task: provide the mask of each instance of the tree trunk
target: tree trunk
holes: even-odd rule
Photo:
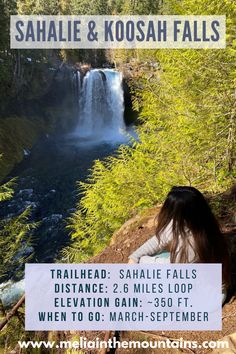
[[[11,318],[16,315],[18,310],[23,304],[25,300],[25,295],[23,295],[20,299],[14,306],[6,316],[0,323],[0,330],[2,330]]]

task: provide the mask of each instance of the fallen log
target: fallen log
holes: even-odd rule
[[[17,313],[18,309],[22,306],[25,300],[25,295],[23,295],[19,300],[13,307],[6,315],[6,316],[0,323],[0,330],[2,330],[8,322],[13,316],[17,315]]]

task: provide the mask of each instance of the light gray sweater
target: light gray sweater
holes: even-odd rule
[[[143,256],[152,256],[157,254],[163,251],[171,241],[173,238],[172,225],[172,221],[160,235],[160,242],[156,236],[154,236],[147,241],[140,247],[128,257],[133,260],[138,264]],[[197,262],[197,258],[194,249],[194,240],[192,234],[189,232],[187,232],[188,236],[188,244],[187,248],[188,252],[188,263],[192,263]],[[222,303],[224,303],[227,294],[227,290],[225,285],[223,282],[222,287]],[[176,263],[178,263],[178,254],[181,249],[182,245],[182,241],[180,238],[177,250]]]
[[[157,254],[163,251],[169,245],[173,238],[172,225],[172,221],[162,232],[160,236],[160,242],[156,236],[153,236],[134,252],[128,257],[133,260],[137,263],[139,263],[141,257],[146,256],[152,256]],[[187,262],[192,263],[196,261],[196,255],[194,249],[194,241],[193,237],[191,233],[187,231],[188,238],[187,251]],[[182,239],[180,237],[177,249],[176,263],[178,263],[180,252],[183,245]]]

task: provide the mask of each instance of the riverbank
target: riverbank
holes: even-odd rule
[[[115,153],[119,143],[109,143],[87,144],[84,142],[80,142],[78,138],[68,133],[69,134],[44,136],[39,142],[34,145],[29,155],[24,157],[23,161],[18,164],[11,172],[11,177],[16,177],[17,179],[14,196],[8,201],[1,204],[0,217],[2,219],[9,217],[13,218],[21,213],[27,208],[31,209],[30,221],[39,222],[38,228],[34,232],[32,241],[33,245],[33,261],[38,262],[54,262],[59,255],[62,248],[70,243],[69,230],[66,226],[66,222],[75,210],[78,200],[77,182],[85,181],[93,164],[94,160],[104,158]],[[14,269],[9,269],[5,280],[9,279],[13,276],[15,280],[20,280],[19,276],[23,276],[23,263],[18,277],[19,278],[15,278]]]

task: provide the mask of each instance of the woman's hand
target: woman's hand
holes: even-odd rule
[[[137,262],[131,258],[129,258],[128,263],[129,264],[136,264],[139,262]]]

